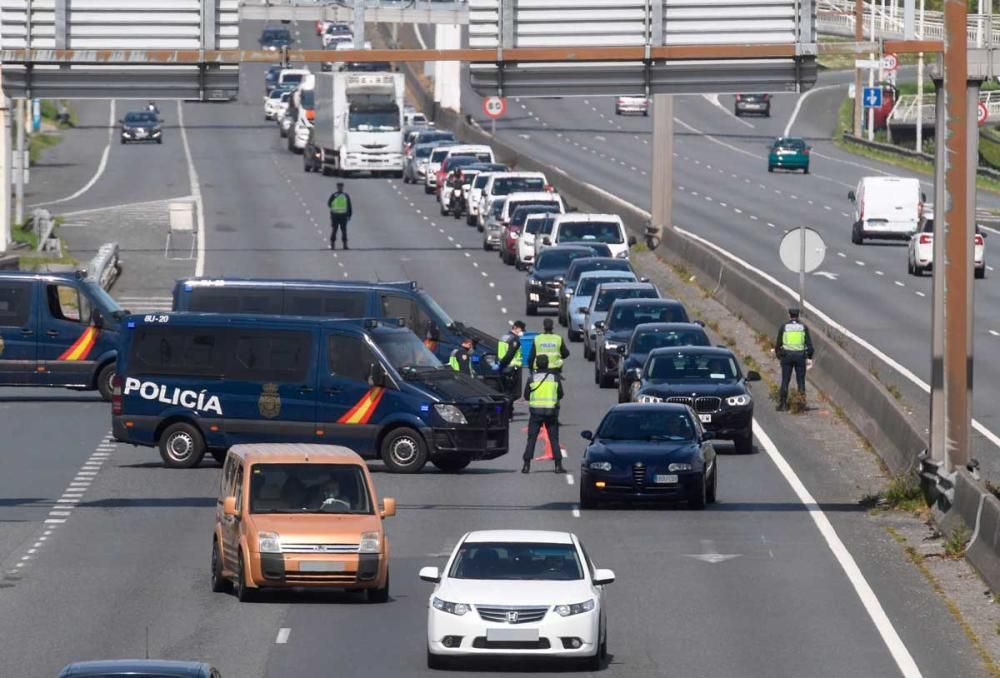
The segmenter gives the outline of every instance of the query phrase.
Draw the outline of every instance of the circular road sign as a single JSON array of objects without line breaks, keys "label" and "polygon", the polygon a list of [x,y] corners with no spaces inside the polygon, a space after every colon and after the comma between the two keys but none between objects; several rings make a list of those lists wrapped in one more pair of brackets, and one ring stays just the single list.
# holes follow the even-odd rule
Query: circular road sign
[{"label": "circular road sign", "polygon": [[983,125],[987,120],[989,113],[988,108],[984,102],[979,102],[977,109],[977,119],[979,125]]},{"label": "circular road sign", "polygon": [[883,70],[892,72],[898,68],[898,56],[894,53],[891,53],[883,55],[881,65]]},{"label": "circular road sign", "polygon": [[[782,239],[779,248],[779,254],[782,262],[790,271],[798,273],[801,269],[808,273],[817,269],[822,263],[825,257],[826,245],[820,234],[812,228],[803,227],[789,230]],[[802,257],[802,240],[803,234],[805,238],[804,261]]]},{"label": "circular road sign", "polygon": [[506,111],[507,107],[505,98],[494,96],[483,99],[483,112],[489,117],[495,119],[502,117]]}]

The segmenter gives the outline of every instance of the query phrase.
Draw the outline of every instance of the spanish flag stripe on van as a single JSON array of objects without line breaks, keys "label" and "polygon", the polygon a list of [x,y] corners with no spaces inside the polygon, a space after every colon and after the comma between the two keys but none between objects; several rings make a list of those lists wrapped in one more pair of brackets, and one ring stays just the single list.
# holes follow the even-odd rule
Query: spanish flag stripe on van
[{"label": "spanish flag stripe on van", "polygon": [[96,327],[88,327],[74,343],[64,352],[56,360],[65,361],[76,361],[85,360],[96,341],[99,331]]},{"label": "spanish flag stripe on van", "polygon": [[367,424],[376,409],[384,391],[383,387],[372,387],[352,408],[339,419],[337,423],[356,424]]}]

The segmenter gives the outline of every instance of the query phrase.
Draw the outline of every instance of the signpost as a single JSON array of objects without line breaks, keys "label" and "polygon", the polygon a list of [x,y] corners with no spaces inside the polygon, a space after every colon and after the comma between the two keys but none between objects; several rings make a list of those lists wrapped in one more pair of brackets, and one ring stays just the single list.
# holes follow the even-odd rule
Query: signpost
[{"label": "signpost", "polygon": [[496,120],[505,114],[507,109],[506,98],[497,96],[490,96],[483,99],[483,111],[491,120],[491,134],[495,136],[496,130]]},{"label": "signpost", "polygon": [[789,230],[783,237],[779,246],[779,257],[788,270],[799,273],[799,308],[805,313],[805,274],[815,271],[822,263],[825,257],[826,246],[822,237],[816,230],[806,227]]},{"label": "signpost", "polygon": [[979,102],[977,109],[977,117],[978,125],[981,126],[985,124],[989,115],[989,111],[987,105],[983,102]]}]

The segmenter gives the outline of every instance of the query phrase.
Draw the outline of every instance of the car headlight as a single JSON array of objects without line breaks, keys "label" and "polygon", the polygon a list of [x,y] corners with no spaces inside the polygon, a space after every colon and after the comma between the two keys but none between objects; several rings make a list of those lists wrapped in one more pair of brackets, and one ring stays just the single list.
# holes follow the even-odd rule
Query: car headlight
[{"label": "car headlight", "polygon": [[663,398],[656,396],[645,394],[640,394],[637,399],[637,402],[642,403],[658,403],[663,402]]},{"label": "car headlight", "polygon": [[749,405],[752,401],[751,395],[740,395],[729,397],[726,400],[727,405],[736,407]]},{"label": "car headlight", "polygon": [[554,611],[561,616],[566,617],[591,611],[595,608],[595,603],[593,599],[589,599],[582,602],[569,605],[559,605],[555,606]]},{"label": "car headlight", "polygon": [[622,345],[621,342],[609,341],[605,341],[604,346],[605,349],[611,351],[617,351],[620,346]]},{"label": "car headlight", "polygon": [[688,463],[672,463],[668,465],[668,471],[672,472],[685,471],[692,471],[692,465]]},{"label": "car headlight", "polygon": [[593,470],[606,471],[612,471],[612,464],[607,461],[598,461],[596,462],[592,462],[588,464],[588,467]]},{"label": "car headlight", "polygon": [[157,129],[152,132],[152,136],[158,136],[161,134],[161,130]]},{"label": "car headlight", "polygon": [[258,532],[258,551],[261,553],[281,553],[282,551],[279,535],[275,532]]},{"label": "car headlight", "polygon": [[533,278],[529,278],[528,282],[529,286],[534,287],[540,287],[542,286],[542,282],[540,280]]},{"label": "car headlight", "polygon": [[377,531],[371,531],[367,532],[362,532],[361,535],[359,545],[359,553],[366,553],[368,554],[381,552],[381,534]]},{"label": "car headlight", "polygon": [[435,596],[432,599],[432,605],[435,609],[459,616],[463,616],[470,611],[470,606],[463,603],[457,603],[446,601]]},{"label": "car headlight", "polygon": [[435,412],[447,423],[464,425],[468,423],[462,412],[457,406],[449,404],[434,404]]}]

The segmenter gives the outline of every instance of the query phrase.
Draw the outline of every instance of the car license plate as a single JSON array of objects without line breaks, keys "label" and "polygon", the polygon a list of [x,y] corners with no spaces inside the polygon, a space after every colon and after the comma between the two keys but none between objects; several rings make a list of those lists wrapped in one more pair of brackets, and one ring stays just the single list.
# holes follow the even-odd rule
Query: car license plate
[{"label": "car license plate", "polygon": [[496,642],[523,641],[533,642],[539,640],[539,630],[528,628],[489,628],[487,631],[487,641]]},{"label": "car license plate", "polygon": [[699,414],[699,418],[702,423],[711,423],[712,419],[712,415],[710,414]]},{"label": "car license plate", "polygon": [[299,561],[299,572],[306,572],[333,573],[343,572],[345,568],[345,564],[340,561]]},{"label": "car license plate", "polygon": [[658,484],[676,484],[678,481],[678,476],[675,474],[656,474],[654,477],[654,482]]}]

